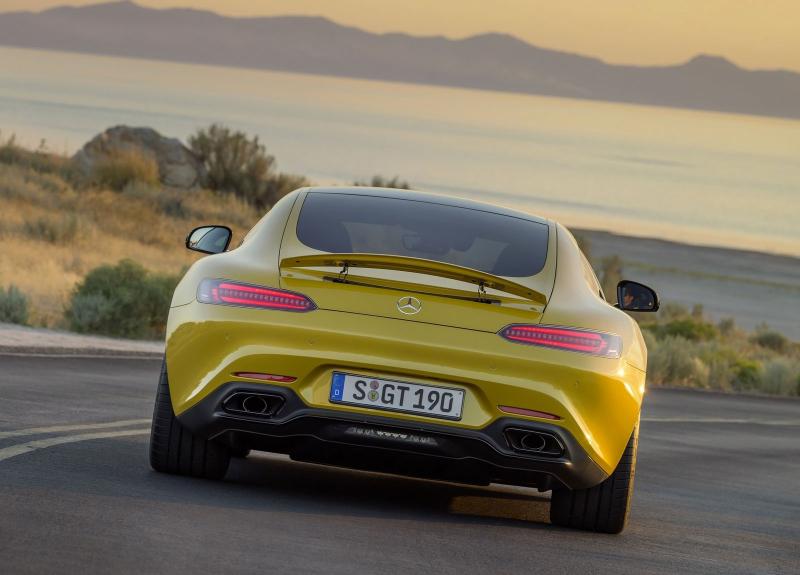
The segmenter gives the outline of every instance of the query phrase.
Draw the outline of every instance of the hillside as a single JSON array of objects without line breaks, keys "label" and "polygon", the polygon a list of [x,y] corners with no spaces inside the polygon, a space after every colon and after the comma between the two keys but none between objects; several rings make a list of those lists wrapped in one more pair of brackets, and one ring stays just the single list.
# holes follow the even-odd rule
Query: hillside
[{"label": "hillside", "polygon": [[[181,247],[188,232],[196,226],[222,220],[234,229],[237,242],[263,213],[232,196],[216,194],[208,190],[184,190],[134,183],[120,193],[103,187],[77,185],[71,175],[72,167],[68,158],[30,152],[5,144],[0,146],[0,237],[3,243],[3,256],[0,260],[0,290],[8,284],[16,285],[30,300],[31,314],[29,321],[36,326],[61,326],[73,287],[90,271],[101,264],[113,264],[125,258],[134,259],[153,272],[176,274],[200,256]],[[16,153],[18,158],[9,158],[10,152]]]},{"label": "hillside", "polygon": [[564,97],[800,118],[800,74],[781,70],[744,70],[722,57],[701,55],[679,65],[652,67],[611,65],[595,58],[539,48],[508,35],[491,33],[455,40],[442,37],[418,37],[400,33],[375,34],[316,17],[293,17],[232,18],[194,9],[152,9],[126,1],[79,7],[61,7],[39,12],[0,13],[0,41],[1,45],[230,66],[528,93]]}]

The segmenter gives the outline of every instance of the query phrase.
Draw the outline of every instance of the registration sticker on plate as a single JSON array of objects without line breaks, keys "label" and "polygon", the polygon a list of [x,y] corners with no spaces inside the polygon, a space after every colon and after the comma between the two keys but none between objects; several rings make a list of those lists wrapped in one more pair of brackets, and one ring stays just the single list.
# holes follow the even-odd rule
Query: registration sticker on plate
[{"label": "registration sticker on plate", "polygon": [[417,414],[431,417],[458,420],[461,418],[465,390],[457,388],[418,384],[407,382],[389,380],[339,372],[334,372],[331,385],[330,402],[368,407],[375,409]]}]

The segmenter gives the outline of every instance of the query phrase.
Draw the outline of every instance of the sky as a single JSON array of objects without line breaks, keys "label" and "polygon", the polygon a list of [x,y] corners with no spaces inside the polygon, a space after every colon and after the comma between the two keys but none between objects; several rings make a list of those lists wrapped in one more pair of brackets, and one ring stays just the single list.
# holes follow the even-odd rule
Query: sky
[{"label": "sky", "polygon": [[[599,57],[611,63],[651,65],[680,63],[699,53],[721,55],[746,68],[784,68],[800,72],[800,0],[330,0],[136,0],[141,4],[153,7],[191,7],[240,16],[295,14],[326,16],[338,22],[377,32],[399,31],[420,35],[442,35],[455,38],[491,31],[509,33],[539,46]],[[0,0],[0,11],[19,10],[38,10],[62,4],[86,5],[98,0]]]}]

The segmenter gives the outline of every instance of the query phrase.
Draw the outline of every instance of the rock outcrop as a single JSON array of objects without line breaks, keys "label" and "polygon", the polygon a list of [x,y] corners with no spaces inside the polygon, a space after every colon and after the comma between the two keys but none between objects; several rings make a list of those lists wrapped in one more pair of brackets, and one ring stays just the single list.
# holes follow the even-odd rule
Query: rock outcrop
[{"label": "rock outcrop", "polygon": [[90,176],[95,165],[100,161],[121,152],[128,152],[132,150],[138,150],[151,156],[158,164],[160,181],[165,185],[182,188],[202,187],[206,179],[206,168],[191,151],[177,139],[164,137],[152,128],[121,126],[111,127],[95,137],[76,153],[73,159],[85,175]]}]

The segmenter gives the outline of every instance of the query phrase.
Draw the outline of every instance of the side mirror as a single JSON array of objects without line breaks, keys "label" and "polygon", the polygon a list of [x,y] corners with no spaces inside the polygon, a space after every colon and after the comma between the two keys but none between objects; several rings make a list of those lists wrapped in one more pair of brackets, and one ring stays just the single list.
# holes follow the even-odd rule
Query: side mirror
[{"label": "side mirror", "polygon": [[216,254],[224,252],[227,249],[232,237],[232,230],[225,226],[203,226],[194,229],[187,237],[185,245],[187,249],[209,254]]},{"label": "side mirror", "polygon": [[624,280],[617,284],[617,302],[616,307],[626,311],[645,312],[656,312],[659,308],[659,300],[655,291],[647,286],[634,281]]}]

